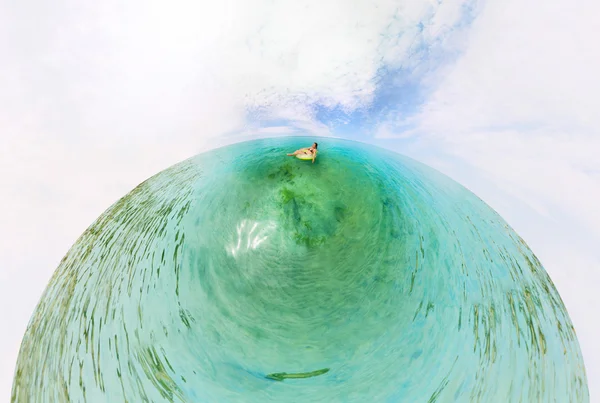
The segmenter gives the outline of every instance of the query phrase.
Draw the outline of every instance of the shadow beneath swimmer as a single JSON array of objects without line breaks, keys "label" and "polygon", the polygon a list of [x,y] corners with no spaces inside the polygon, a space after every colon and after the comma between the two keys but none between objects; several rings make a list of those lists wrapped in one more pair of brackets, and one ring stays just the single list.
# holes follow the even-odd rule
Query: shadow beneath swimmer
[{"label": "shadow beneath swimmer", "polygon": [[325,373],[329,372],[329,368],[323,368],[325,369],[315,370],[317,371],[298,373],[291,373],[291,374],[283,372],[281,373],[274,373],[266,375],[265,378],[276,381],[283,381],[286,379],[300,379],[313,377],[325,374]]}]

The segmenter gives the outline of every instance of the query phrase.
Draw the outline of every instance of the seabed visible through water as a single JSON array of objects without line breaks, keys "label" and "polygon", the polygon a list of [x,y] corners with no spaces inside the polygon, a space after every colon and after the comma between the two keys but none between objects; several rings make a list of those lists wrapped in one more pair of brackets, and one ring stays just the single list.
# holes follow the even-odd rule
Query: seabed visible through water
[{"label": "seabed visible through water", "polygon": [[320,152],[314,164],[284,155],[312,143],[313,138],[278,138],[241,143],[204,153],[155,175],[109,208],[80,238],[60,264],[33,315],[21,347],[13,388],[13,402],[367,402],[589,402],[583,362],[573,326],[554,285],[530,249],[499,215],[469,191],[438,172],[408,158],[367,145],[335,139],[318,139]]}]

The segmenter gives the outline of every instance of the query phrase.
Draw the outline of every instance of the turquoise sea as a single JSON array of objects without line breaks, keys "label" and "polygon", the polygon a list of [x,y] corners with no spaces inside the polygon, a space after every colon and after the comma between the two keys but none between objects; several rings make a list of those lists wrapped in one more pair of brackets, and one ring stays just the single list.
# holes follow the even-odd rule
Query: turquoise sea
[{"label": "turquoise sea", "polygon": [[196,156],[151,177],[113,205],[86,230],[60,263],[34,313],[23,340],[14,378],[13,402],[574,402],[589,402],[587,380],[578,341],[567,312],[550,278],[527,245],[494,210],[465,188],[435,170],[403,156],[365,144],[319,137],[319,154],[314,164],[285,155],[313,143],[314,138],[288,137],[239,143]]}]

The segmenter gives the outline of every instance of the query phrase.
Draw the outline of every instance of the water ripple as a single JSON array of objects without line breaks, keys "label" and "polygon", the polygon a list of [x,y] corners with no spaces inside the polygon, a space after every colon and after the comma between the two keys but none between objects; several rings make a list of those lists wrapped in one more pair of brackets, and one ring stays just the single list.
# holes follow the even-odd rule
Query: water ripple
[{"label": "water ripple", "polygon": [[575,332],[564,306],[548,275],[522,239],[490,208],[460,185],[419,163],[379,149],[334,139],[319,141],[323,149],[314,165],[284,157],[309,139],[286,138],[255,141],[218,149],[181,163],[149,179],[108,209],[78,240],[60,264],[37,306],[23,340],[13,383],[13,402],[160,402],[288,402],[503,401],[589,402],[585,371]]}]

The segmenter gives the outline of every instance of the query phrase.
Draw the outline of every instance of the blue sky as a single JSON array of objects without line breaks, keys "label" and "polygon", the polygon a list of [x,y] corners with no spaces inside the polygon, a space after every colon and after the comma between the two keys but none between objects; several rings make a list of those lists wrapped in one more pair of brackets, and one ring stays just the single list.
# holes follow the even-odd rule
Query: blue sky
[{"label": "blue sky", "polygon": [[600,281],[600,210],[596,209],[600,198],[600,100],[598,29],[595,19],[600,7],[590,0],[387,1],[247,1],[199,2],[190,0],[83,3],[60,0],[48,6],[33,0],[0,2],[0,186],[4,197],[0,198],[0,313],[4,326],[0,338],[0,396],[8,396],[19,344],[33,309],[58,262],[81,233],[110,204],[151,175],[198,152],[232,142],[257,137],[297,134],[341,137],[371,143],[400,152],[436,168],[463,184],[497,210],[523,237],[543,263],[560,292],[577,330],[587,369],[592,401],[600,397],[600,349],[597,343],[600,326],[594,319],[600,309],[596,288]]}]

